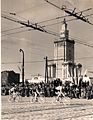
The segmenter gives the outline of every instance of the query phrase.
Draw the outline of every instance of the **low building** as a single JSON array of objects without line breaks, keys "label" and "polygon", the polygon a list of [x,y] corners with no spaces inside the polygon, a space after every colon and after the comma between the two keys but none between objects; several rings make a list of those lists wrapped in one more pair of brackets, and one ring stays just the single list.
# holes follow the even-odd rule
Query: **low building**
[{"label": "low building", "polygon": [[42,76],[35,76],[30,80],[27,81],[30,83],[36,83],[45,82],[45,78]]},{"label": "low building", "polygon": [[15,71],[2,71],[1,74],[1,85],[7,85],[10,84],[8,85],[14,84],[12,83],[18,84],[20,80],[20,74],[18,73],[13,72]]}]

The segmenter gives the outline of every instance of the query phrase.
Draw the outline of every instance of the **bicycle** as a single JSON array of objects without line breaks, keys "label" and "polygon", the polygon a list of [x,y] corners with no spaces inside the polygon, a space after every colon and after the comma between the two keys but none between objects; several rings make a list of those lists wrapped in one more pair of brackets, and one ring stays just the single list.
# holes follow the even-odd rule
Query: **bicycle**
[{"label": "bicycle", "polygon": [[30,102],[34,103],[38,102],[39,103],[44,103],[45,102],[45,98],[43,94],[41,93],[39,93],[33,92],[30,98]]},{"label": "bicycle", "polygon": [[10,102],[19,102],[21,100],[21,96],[19,92],[12,92],[14,93],[10,93],[8,100]]}]

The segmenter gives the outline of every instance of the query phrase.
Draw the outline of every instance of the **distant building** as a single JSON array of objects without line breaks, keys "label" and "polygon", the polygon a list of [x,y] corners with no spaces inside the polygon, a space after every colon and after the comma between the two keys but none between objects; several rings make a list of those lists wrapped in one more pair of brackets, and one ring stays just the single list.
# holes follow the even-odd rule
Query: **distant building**
[{"label": "distant building", "polygon": [[4,84],[10,84],[10,85],[14,83],[16,84],[19,83],[20,79],[20,74],[18,73],[13,72],[15,71],[2,71],[1,74],[1,85]]},{"label": "distant building", "polygon": [[65,79],[66,79],[71,76],[74,76],[74,44],[75,44],[74,40],[70,40],[69,37],[69,31],[67,29],[67,24],[65,20],[64,20],[61,31],[60,32],[60,40],[54,42],[54,59],[56,59],[55,63],[56,65],[56,78]]},{"label": "distant building", "polygon": [[36,83],[45,82],[45,78],[43,76],[39,75],[32,77],[32,79],[26,80],[30,83]]},{"label": "distant building", "polygon": [[65,20],[66,19],[64,19],[61,30],[60,31],[60,38],[58,40],[54,41],[54,57],[53,62],[52,64],[48,62],[48,77],[50,80],[56,78],[58,78],[64,81],[65,80],[73,81],[76,85],[77,84],[79,83],[78,78],[81,76],[82,66],[79,62],[78,64],[76,63],[75,62],[74,56],[75,58],[74,51],[75,53],[74,49],[75,41],[70,39],[69,36],[69,30],[67,28],[67,24]]},{"label": "distant building", "polygon": [[49,64],[48,67],[48,73],[49,71],[48,76],[49,79],[54,78],[56,78],[56,73],[55,75],[56,71],[56,64]]}]

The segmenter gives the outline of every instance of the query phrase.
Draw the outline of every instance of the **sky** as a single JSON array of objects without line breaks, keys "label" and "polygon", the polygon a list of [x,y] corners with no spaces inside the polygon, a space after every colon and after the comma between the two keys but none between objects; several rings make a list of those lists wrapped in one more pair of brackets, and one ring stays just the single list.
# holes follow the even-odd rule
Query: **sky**
[{"label": "sky", "polygon": [[[53,59],[54,51],[54,41],[60,39],[56,36],[52,35],[35,30],[31,30],[31,28],[29,28],[25,27],[20,24],[6,19],[2,17],[1,18],[1,71],[8,70],[13,70],[21,74],[22,60],[22,53],[18,51],[20,48],[24,50],[25,58],[25,79],[29,79],[34,75],[40,74],[44,76],[45,62],[45,61],[44,57],[48,56],[48,59]],[[60,16],[67,15],[65,12],[56,8],[43,0],[1,0],[1,14],[9,16],[19,20],[20,21],[27,22],[28,20],[32,23],[37,23],[42,26],[47,26],[43,29],[50,30],[59,34],[63,20],[64,18],[52,20],[53,21],[41,22],[48,20],[59,17]],[[83,66],[83,71],[88,70],[88,75],[93,76],[93,65],[93,47],[90,46],[93,46],[93,25],[91,25],[80,20],[73,20],[75,21],[67,22],[69,31],[70,31],[70,37],[75,40],[75,62],[77,63],[81,63]],[[71,11],[75,9],[76,7],[76,12],[78,12],[89,8],[93,8],[93,0],[48,0],[51,2],[55,4],[60,7],[62,7],[62,5],[65,5],[67,9]],[[93,9],[90,10],[85,12],[82,14],[85,15],[93,14]],[[93,16],[89,16],[88,19],[92,24],[93,22]],[[69,16],[71,17],[66,17],[66,20],[72,19],[73,17]],[[57,24],[53,25],[50,26],[50,24],[54,24],[52,23],[58,23]],[[16,13],[16,15],[11,15],[11,13]],[[60,22],[62,23],[58,24],[59,22]]]}]

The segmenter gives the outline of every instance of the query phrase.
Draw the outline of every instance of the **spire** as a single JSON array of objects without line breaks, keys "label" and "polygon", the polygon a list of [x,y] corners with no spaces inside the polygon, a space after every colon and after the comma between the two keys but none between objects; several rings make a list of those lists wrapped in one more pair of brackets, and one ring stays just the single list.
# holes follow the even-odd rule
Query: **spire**
[{"label": "spire", "polygon": [[60,38],[63,38],[68,39],[69,35],[69,31],[67,29],[67,24],[65,18],[64,19],[60,32]]}]

